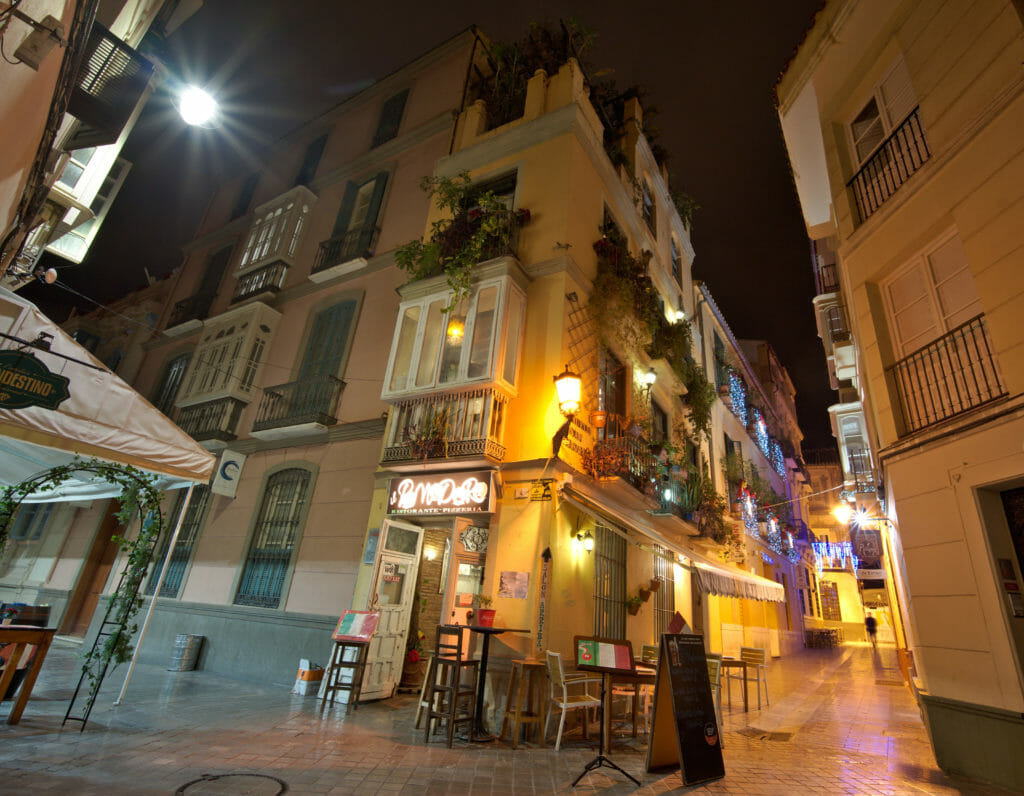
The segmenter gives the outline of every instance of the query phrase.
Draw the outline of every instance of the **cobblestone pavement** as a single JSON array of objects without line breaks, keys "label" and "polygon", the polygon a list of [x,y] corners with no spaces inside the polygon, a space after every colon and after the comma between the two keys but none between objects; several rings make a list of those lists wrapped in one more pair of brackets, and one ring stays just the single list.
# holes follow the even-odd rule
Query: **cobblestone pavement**
[{"label": "cobblestone pavement", "polygon": [[[299,794],[445,794],[622,793],[796,794],[815,793],[900,794],[1001,794],[1005,791],[950,779],[937,768],[916,705],[900,678],[894,650],[852,643],[834,650],[809,650],[771,662],[768,673],[771,706],[758,710],[752,689],[750,713],[745,713],[735,685],[732,708],[724,704],[725,778],[699,786],[683,788],[679,774],[643,774],[645,749],[642,740],[618,737],[610,758],[642,781],[640,789],[606,766],[584,777],[575,790],[571,784],[597,752],[576,730],[557,753],[548,745],[471,744],[458,740],[450,751],[440,739],[427,744],[413,725],[416,697],[407,695],[364,705],[350,713],[338,706],[321,715],[316,698],[291,696],[288,687],[262,687],[201,672],[169,672],[157,666],[138,665],[122,706],[112,707],[124,677],[124,666],[107,678],[85,732],[60,724],[77,678],[76,650],[57,641],[50,654],[19,726],[0,725],[0,793],[121,794],[273,794],[284,792]],[[0,722],[5,722],[11,702],[0,707]]]}]

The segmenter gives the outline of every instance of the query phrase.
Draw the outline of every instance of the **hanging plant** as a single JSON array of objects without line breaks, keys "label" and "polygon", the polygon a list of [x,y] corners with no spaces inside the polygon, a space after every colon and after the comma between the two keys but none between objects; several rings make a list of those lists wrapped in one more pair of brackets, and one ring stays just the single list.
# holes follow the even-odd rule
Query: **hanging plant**
[{"label": "hanging plant", "polygon": [[427,242],[414,240],[396,249],[395,256],[397,265],[408,274],[411,282],[444,274],[452,293],[451,300],[442,312],[448,313],[470,295],[473,269],[480,263],[506,254],[514,256],[520,227],[530,220],[530,212],[525,209],[511,210],[491,192],[475,193],[468,173],[464,172],[454,177],[424,177],[420,185],[446,215],[432,224]]}]

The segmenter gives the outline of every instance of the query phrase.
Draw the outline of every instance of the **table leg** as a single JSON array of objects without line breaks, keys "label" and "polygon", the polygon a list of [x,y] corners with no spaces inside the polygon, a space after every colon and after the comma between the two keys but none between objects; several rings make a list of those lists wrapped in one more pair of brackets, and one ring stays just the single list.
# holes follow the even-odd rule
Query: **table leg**
[{"label": "table leg", "polygon": [[[9,686],[13,679],[17,665],[21,658],[26,645],[24,642],[12,642],[13,650],[11,654],[0,678],[0,696],[5,695]],[[20,710],[17,718],[13,709],[7,720],[7,724],[17,724],[20,717]],[[22,689],[21,694],[26,693]]]},{"label": "table leg", "polygon": [[476,704],[470,740],[482,742],[495,740],[494,736],[486,729],[483,720],[484,691],[486,682],[486,674],[489,650],[490,634],[484,632],[479,672]]},{"label": "table leg", "polygon": [[48,650],[51,637],[47,636],[38,643],[34,658],[30,664],[25,679],[22,683],[19,697],[8,719],[8,724],[18,724],[20,720]]},{"label": "table leg", "polygon": [[743,688],[744,708],[744,712],[749,712],[748,689],[748,671],[746,662],[744,662],[742,667],[743,675]]},{"label": "table leg", "polygon": [[[611,736],[610,730],[611,702],[612,691],[610,679],[610,675],[606,672],[602,672],[602,709],[599,746],[601,755],[610,754]],[[586,720],[586,712],[584,712],[584,720]]]}]

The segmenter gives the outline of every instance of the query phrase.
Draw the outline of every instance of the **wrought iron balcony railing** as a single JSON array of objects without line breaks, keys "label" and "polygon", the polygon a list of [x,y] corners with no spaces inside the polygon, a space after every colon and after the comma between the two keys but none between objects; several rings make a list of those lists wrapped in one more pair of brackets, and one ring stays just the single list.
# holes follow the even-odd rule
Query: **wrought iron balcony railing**
[{"label": "wrought iron balcony railing", "polygon": [[841,304],[827,308],[825,312],[825,323],[828,335],[833,347],[837,344],[849,342],[851,335],[847,321],[844,307]]},{"label": "wrought iron balcony railing", "polygon": [[178,425],[198,442],[207,441],[231,442],[235,439],[241,412],[247,403],[233,398],[223,398],[182,408],[177,421]]},{"label": "wrought iron balcony railing", "polygon": [[849,182],[847,186],[852,188],[861,222],[865,221],[904,183],[929,159],[931,154],[916,107],[882,144]]},{"label": "wrought iron balcony railing", "polygon": [[204,320],[209,314],[210,307],[215,296],[211,294],[197,294],[176,302],[167,323],[168,329],[191,320]]},{"label": "wrought iron balcony railing", "polygon": [[325,426],[334,425],[337,421],[334,412],[344,387],[344,381],[331,375],[325,375],[265,388],[253,427],[253,432],[314,423]]},{"label": "wrought iron balcony railing", "polygon": [[1007,391],[987,336],[984,315],[979,315],[909,355],[888,369],[895,388],[906,434],[911,433],[975,408],[1005,395]]},{"label": "wrought iron balcony railing", "polygon": [[641,436],[639,428],[632,421],[617,414],[609,414],[589,455],[584,457],[584,464],[595,477],[620,477],[645,494],[653,494],[654,484],[659,472],[660,461],[651,451],[650,442]]},{"label": "wrought iron balcony railing", "polygon": [[450,394],[433,393],[395,402],[389,415],[385,436],[385,446],[382,459],[383,463],[397,463],[435,458],[471,456],[481,456],[496,463],[504,459],[503,430],[504,410],[508,397],[490,387],[468,391]]},{"label": "wrought iron balcony railing", "polygon": [[314,274],[357,258],[372,256],[373,250],[376,245],[380,230],[377,226],[371,225],[352,230],[340,235],[321,242],[312,270]]},{"label": "wrought iron balcony railing", "polygon": [[867,449],[856,447],[847,447],[846,451],[849,470],[846,474],[848,481],[852,481],[857,493],[870,493],[876,491],[876,481],[870,453]]},{"label": "wrought iron balcony railing", "polygon": [[234,294],[232,298],[232,304],[266,292],[276,293],[282,285],[288,267],[286,263],[278,261],[249,272],[239,277]]},{"label": "wrought iron balcony railing", "polygon": [[840,288],[836,266],[834,263],[819,264],[815,268],[815,276],[816,292],[818,296],[826,293],[837,292]]}]

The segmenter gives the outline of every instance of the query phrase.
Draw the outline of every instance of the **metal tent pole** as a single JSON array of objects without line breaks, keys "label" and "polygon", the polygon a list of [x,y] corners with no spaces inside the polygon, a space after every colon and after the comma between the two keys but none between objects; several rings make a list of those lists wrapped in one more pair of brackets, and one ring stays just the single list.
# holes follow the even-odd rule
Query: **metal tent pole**
[{"label": "metal tent pole", "polygon": [[120,705],[124,697],[136,663],[137,657],[166,574],[177,539],[192,498],[195,483],[190,483],[182,507],[179,513],[171,539],[168,546],[157,582],[136,643],[125,679],[118,697],[113,703],[114,707]]}]

